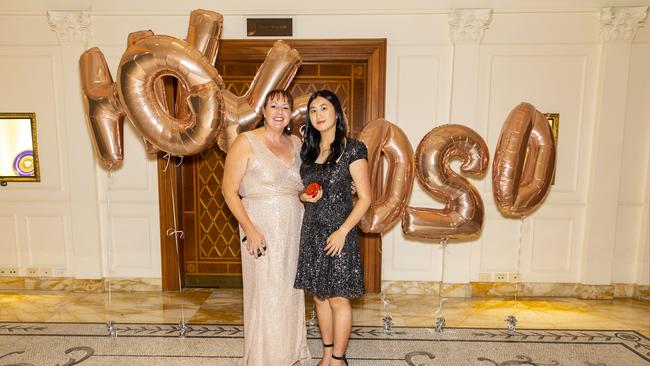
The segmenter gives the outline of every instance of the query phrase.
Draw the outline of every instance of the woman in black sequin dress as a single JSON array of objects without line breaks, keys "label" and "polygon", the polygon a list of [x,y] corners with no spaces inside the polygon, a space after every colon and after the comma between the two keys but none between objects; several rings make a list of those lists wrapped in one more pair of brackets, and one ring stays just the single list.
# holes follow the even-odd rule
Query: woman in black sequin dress
[{"label": "woman in black sequin dress", "polygon": [[[360,141],[347,138],[345,118],[339,101],[335,94],[326,89],[313,93],[309,100],[307,118],[301,152],[302,164],[300,171],[304,186],[317,182],[321,187],[315,195],[301,194],[301,200],[306,203],[302,226],[297,274],[294,286],[313,294],[323,343],[323,358],[319,366],[347,365],[345,354],[352,323],[352,312],[349,299],[361,296],[364,291],[357,224],[370,206],[370,188],[366,146]],[[353,204],[351,188],[354,181],[359,199]]]}]

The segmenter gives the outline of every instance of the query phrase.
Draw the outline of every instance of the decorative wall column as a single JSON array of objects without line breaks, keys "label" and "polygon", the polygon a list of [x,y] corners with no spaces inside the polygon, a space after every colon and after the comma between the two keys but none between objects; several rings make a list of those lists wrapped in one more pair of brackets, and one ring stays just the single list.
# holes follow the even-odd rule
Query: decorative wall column
[{"label": "decorative wall column", "polygon": [[[459,9],[450,11],[449,18],[450,37],[453,49],[453,71],[451,96],[450,119],[449,123],[456,123],[466,125],[473,129],[477,129],[478,91],[478,82],[480,47],[484,35],[492,20],[492,9]],[[453,283],[470,283],[472,243],[463,243],[448,246],[446,282]],[[485,131],[479,131],[482,135]]]},{"label": "decorative wall column", "polygon": [[[602,47],[596,108],[595,133],[593,144],[593,158],[591,166],[590,185],[587,209],[587,223],[583,254],[581,282],[586,285],[610,285],[612,278],[613,253],[615,246],[615,241],[622,155],[631,48],[631,43],[638,29],[647,17],[648,7],[613,7],[602,9],[600,18]],[[598,295],[603,289],[587,288],[584,297],[604,297]]]},{"label": "decorative wall column", "polygon": [[52,31],[56,32],[61,47],[62,95],[64,110],[62,114],[64,118],[62,124],[65,130],[65,146],[67,162],[62,163],[69,174],[65,177],[70,194],[71,228],[75,262],[74,267],[75,277],[82,279],[102,278],[102,260],[97,189],[96,164],[86,125],[82,101],[78,61],[91,37],[91,18],[89,13],[81,11],[48,11],[48,22]]},{"label": "decorative wall column", "polygon": [[451,11],[449,15],[450,38],[454,48],[453,59],[453,64],[451,123],[460,123],[475,128],[477,115],[478,77],[479,63],[479,49],[485,32],[488,28],[492,20],[492,9],[464,9]]},{"label": "decorative wall column", "polygon": [[634,297],[650,300],[650,184],[650,158],[648,162],[647,172],[645,180],[646,184],[644,195],[644,206],[642,216],[640,241],[637,253],[637,257],[635,283],[637,288],[637,292]]}]

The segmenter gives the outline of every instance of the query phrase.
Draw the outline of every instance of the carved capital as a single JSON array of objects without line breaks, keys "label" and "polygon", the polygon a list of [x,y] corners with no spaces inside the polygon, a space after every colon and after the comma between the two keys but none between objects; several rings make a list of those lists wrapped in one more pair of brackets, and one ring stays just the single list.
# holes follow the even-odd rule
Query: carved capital
[{"label": "carved capital", "polygon": [[601,9],[600,19],[601,25],[601,37],[604,42],[631,42],[634,38],[638,29],[646,20],[648,11],[648,7],[609,7]]},{"label": "carved capital", "polygon": [[48,11],[48,22],[51,30],[55,31],[61,45],[83,44],[89,41],[91,37],[91,32],[90,28],[91,22],[90,14],[85,11]]},{"label": "carved capital", "polygon": [[452,43],[471,43],[478,44],[482,41],[485,31],[490,25],[492,18],[492,9],[454,9],[449,14],[448,20],[450,29],[450,36]]}]

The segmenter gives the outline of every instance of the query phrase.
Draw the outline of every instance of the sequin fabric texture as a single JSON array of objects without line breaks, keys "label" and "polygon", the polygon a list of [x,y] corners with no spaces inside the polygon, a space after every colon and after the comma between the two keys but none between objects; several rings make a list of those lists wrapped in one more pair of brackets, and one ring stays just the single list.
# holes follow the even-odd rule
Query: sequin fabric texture
[{"label": "sequin fabric texture", "polygon": [[322,298],[340,296],[348,298],[360,297],[364,292],[363,275],[358,237],[359,232],[356,227],[347,234],[342,253],[338,256],[327,256],[324,250],[328,236],[341,226],[352,210],[352,179],[349,169],[350,164],[359,159],[367,159],[367,147],[361,142],[350,138],[338,162],[329,165],[303,162],[300,172],[304,186],[312,182],[318,182],[323,190],[323,197],[316,203],[306,203],[301,233],[299,258],[295,286]]},{"label": "sequin fabric texture", "polygon": [[[239,190],[245,210],[256,227],[265,237],[267,248],[266,255],[259,258],[249,255],[244,244],[241,251],[244,300],[244,357],[237,362],[241,366],[289,366],[300,360],[301,365],[309,364],[310,356],[306,338],[304,292],[293,287],[296,272],[303,205],[299,198],[299,192],[304,190],[299,173],[300,159],[300,142],[296,137],[291,137],[294,148],[293,161],[288,165],[269,150],[252,131],[243,133],[250,143],[253,155],[249,161]],[[240,236],[245,232],[240,227]]]}]

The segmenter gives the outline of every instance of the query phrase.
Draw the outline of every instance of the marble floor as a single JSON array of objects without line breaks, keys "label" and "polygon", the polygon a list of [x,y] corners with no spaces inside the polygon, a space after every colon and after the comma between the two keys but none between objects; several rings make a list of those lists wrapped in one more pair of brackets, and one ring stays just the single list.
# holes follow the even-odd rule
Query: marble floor
[{"label": "marble floor", "polygon": [[[181,293],[141,292],[88,293],[77,293],[53,291],[0,291],[0,322],[104,322],[110,320],[119,323],[145,322],[162,323],[177,323],[183,318],[190,324],[242,324],[242,291],[238,289],[187,289]],[[442,315],[446,320],[447,327],[467,327],[506,328],[506,315],[515,315],[518,319],[518,328],[563,329],[590,329],[603,330],[632,329],[650,337],[650,302],[630,299],[600,300],[583,300],[572,298],[527,298],[516,300],[504,298],[449,298],[444,301]],[[391,315],[394,326],[433,326],[439,299],[433,295],[385,295],[369,294],[353,301],[354,325],[382,326],[382,317],[387,314]],[[307,316],[312,311],[311,299],[307,298]]]}]

